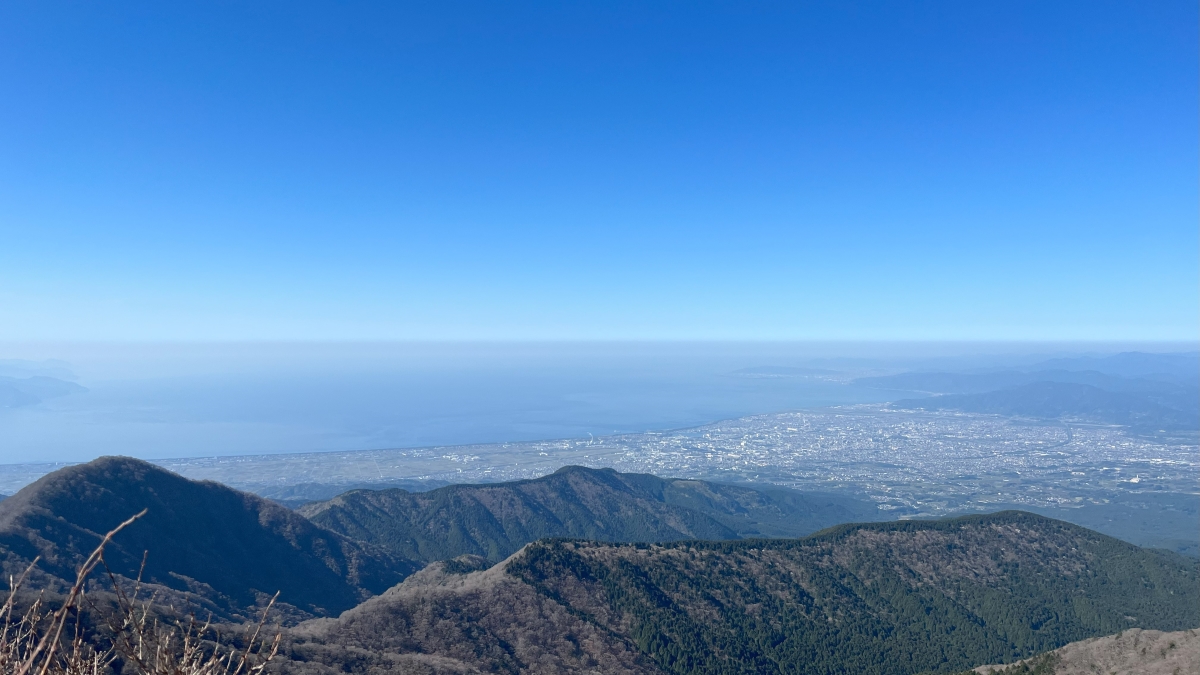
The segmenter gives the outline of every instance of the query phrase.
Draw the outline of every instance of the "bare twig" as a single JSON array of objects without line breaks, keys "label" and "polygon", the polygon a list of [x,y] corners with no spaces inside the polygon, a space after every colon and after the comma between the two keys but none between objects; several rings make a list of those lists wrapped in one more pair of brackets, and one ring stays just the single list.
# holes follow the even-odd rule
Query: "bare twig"
[{"label": "bare twig", "polygon": [[67,599],[55,615],[52,630],[44,635],[33,652],[13,675],[26,675],[30,670],[41,653],[48,645],[50,650],[43,659],[39,675],[45,675],[58,646],[64,624],[71,608],[75,606],[87,577],[102,558],[104,549],[116,534],[148,512],[144,509],[139,513],[134,515],[105,535],[101,542],[85,561],[78,572],[76,580]]},{"label": "bare twig", "polygon": [[[261,635],[279,593],[267,604],[257,623],[247,628],[247,638],[242,650],[222,643],[219,633],[206,638],[212,629],[209,621],[200,626],[192,614],[185,625],[174,619],[163,621],[152,596],[144,601],[139,598],[146,564],[145,554],[130,592],[103,559],[104,549],[119,532],[145,514],[144,510],[108,533],[80,567],[74,584],[57,611],[49,611],[41,594],[17,619],[16,596],[37,562],[32,563],[18,579],[11,579],[8,598],[0,608],[0,672],[9,675],[103,675],[117,658],[121,658],[140,675],[261,675],[278,650],[282,635],[277,633],[269,648]],[[86,592],[86,580],[98,565],[103,565],[114,591],[116,609],[103,609],[96,606]],[[111,635],[102,641],[93,635],[89,640],[83,619],[85,611],[105,618]],[[70,644],[63,644],[64,628],[73,611],[76,619]]]}]

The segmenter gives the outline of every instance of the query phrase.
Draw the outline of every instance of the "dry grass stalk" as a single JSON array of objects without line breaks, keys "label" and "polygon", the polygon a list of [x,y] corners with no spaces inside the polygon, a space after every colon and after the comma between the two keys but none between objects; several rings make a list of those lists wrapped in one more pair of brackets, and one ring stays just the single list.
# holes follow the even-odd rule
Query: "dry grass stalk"
[{"label": "dry grass stalk", "polygon": [[[127,594],[114,574],[106,567],[116,601],[114,609],[100,609],[86,596],[85,582],[98,565],[104,565],[103,550],[116,534],[146,513],[145,509],[109,532],[80,568],[75,581],[59,609],[51,611],[42,593],[18,616],[17,594],[36,563],[37,558],[16,581],[10,578],[10,592],[0,611],[0,675],[109,675],[117,665],[122,673],[141,675],[260,675],[277,652],[281,636],[278,632],[269,647],[260,636],[275,599],[268,604],[257,624],[251,627],[240,650],[220,638],[209,623],[198,623],[193,615],[184,623],[163,620],[155,609],[153,598],[139,600],[141,572],[135,581],[132,592]],[[109,635],[102,639],[85,639],[83,620],[85,608],[106,625]],[[74,617],[73,633],[69,642],[63,640],[70,618]]]}]

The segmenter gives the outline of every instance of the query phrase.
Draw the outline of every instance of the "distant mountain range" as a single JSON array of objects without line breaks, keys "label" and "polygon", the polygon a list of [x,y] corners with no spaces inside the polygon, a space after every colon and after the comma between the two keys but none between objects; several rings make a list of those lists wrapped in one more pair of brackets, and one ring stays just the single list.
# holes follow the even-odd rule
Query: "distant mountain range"
[{"label": "distant mountain range", "polygon": [[1125,352],[1105,357],[1079,357],[1052,359],[1034,365],[1028,370],[1067,370],[1094,371],[1123,377],[1178,380],[1193,383],[1200,375],[1200,352],[1158,353],[1134,352]]},{"label": "distant mountain range", "polygon": [[1031,384],[979,394],[946,395],[897,401],[892,405],[905,409],[945,410],[1044,418],[1072,418],[1103,423],[1124,425],[1146,431],[1188,429],[1200,429],[1200,410],[1181,410],[1159,404],[1145,396],[1109,391],[1088,385],[1058,382],[1036,382]]},{"label": "distant mountain range", "polygon": [[571,466],[539,479],[496,484],[454,485],[416,494],[398,489],[349,492],[329,501],[304,505],[298,511],[319,525],[345,536],[382,546],[395,555],[423,561],[443,560],[465,554],[478,555],[497,562],[530,542],[547,537],[571,537],[623,542],[801,536],[842,522],[880,519],[880,513],[873,503],[837,495],[805,493],[779,488],[751,488],[694,480],[666,479],[644,474],[623,474],[610,469],[592,469]]},{"label": "distant mountain range", "polygon": [[0,408],[11,408],[35,404],[47,399],[78,393],[86,392],[87,389],[75,383],[51,377],[40,376],[20,377],[0,376]]},{"label": "distant mountain range", "polygon": [[1043,382],[1052,382],[1085,385],[1116,392],[1147,395],[1169,399],[1194,394],[1196,387],[1190,387],[1180,382],[1116,376],[1094,371],[1044,370],[1028,372],[1010,370],[987,373],[911,372],[888,376],[855,379],[856,384],[886,389],[908,390],[944,394],[973,394]]},{"label": "distant mountain range", "polygon": [[257,487],[252,490],[255,494],[294,509],[309,503],[328,500],[352,490],[383,490],[396,488],[414,492],[423,492],[451,484],[442,480],[412,480],[399,479],[348,484],[340,483],[307,483],[279,486]]},{"label": "distant mountain range", "polygon": [[[1192,355],[1126,353],[1104,359],[1061,359],[1042,363],[1051,369],[1013,370],[979,373],[911,372],[888,376],[856,379],[855,384],[883,389],[919,392],[934,395],[930,397],[905,399],[894,402],[895,407],[906,409],[949,410],[1043,418],[1071,418],[1109,424],[1120,424],[1145,432],[1200,429],[1200,370],[1187,370],[1193,365],[1200,369],[1200,362]],[[1097,368],[1084,371],[1083,365]]]},{"label": "distant mountain range", "polygon": [[304,623],[291,633],[281,672],[300,675],[338,673],[350,663],[357,672],[690,673],[904,674],[957,670],[984,663],[1010,662],[1077,640],[1137,627],[1180,630],[1200,624],[1200,577],[1197,562],[1175,554],[1145,550],[1066,523],[1016,511],[936,521],[846,525],[805,539],[623,544],[547,539],[527,546],[504,563],[482,570],[482,559],[467,557],[432,565],[397,587],[332,620]]}]

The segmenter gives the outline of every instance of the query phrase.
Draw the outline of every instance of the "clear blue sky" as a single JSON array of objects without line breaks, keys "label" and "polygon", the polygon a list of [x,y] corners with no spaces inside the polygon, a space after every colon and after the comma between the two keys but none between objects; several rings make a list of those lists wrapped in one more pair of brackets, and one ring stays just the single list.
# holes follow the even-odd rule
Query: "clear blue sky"
[{"label": "clear blue sky", "polygon": [[753,3],[499,2],[7,2],[0,6],[0,340],[495,339],[1198,339],[1198,9],[1194,1],[906,2]]}]

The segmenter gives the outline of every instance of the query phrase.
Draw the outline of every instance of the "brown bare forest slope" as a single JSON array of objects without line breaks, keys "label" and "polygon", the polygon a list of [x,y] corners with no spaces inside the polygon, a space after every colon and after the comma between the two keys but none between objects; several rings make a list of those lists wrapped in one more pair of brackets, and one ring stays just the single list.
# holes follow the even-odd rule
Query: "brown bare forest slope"
[{"label": "brown bare forest slope", "polygon": [[1017,660],[1078,640],[1134,627],[1177,630],[1200,624],[1200,588],[1196,561],[1171,553],[1145,550],[1073,525],[1025,513],[1007,512],[947,520],[843,526],[805,539],[620,544],[552,539],[531,544],[505,562],[482,571],[483,559],[469,558],[438,564],[340,618],[306,623],[293,632],[278,668],[287,673],[483,672],[848,673],[903,674],[929,671],[952,672],[982,664]]}]

